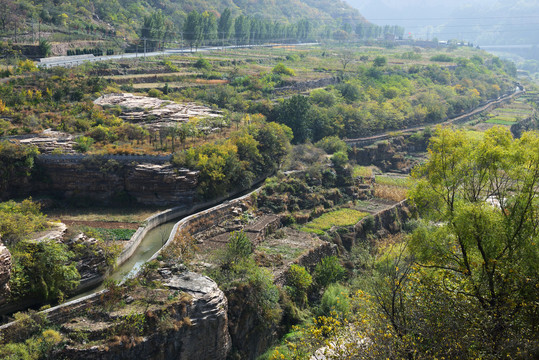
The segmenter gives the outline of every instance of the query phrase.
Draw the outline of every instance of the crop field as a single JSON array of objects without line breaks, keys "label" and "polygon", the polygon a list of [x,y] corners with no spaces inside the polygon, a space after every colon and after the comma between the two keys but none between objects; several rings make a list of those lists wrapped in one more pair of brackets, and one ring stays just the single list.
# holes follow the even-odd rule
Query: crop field
[{"label": "crop field", "polygon": [[516,100],[512,103],[496,109],[487,115],[488,119],[484,122],[488,124],[507,126],[510,126],[528,118],[533,115],[534,111],[532,107],[526,101],[531,99],[529,94],[527,94],[522,96]]},{"label": "crop field", "polygon": [[365,177],[372,177],[374,172],[373,169],[373,167],[367,166],[361,166],[357,165],[355,166],[354,166],[352,174],[353,177],[360,177],[358,176]]},{"label": "crop field", "polygon": [[514,118],[509,117],[505,117],[497,116],[486,121],[486,123],[499,125],[510,126],[517,123],[518,122],[514,120]]},{"label": "crop field", "polygon": [[374,193],[375,197],[382,199],[387,200],[398,202],[403,200],[407,198],[408,193],[408,189],[413,185],[413,180],[409,177],[405,177],[382,175],[377,175],[374,187],[375,192]]},{"label": "crop field", "polygon": [[349,209],[341,209],[327,213],[326,213],[310,222],[300,229],[301,231],[309,232],[320,235],[334,226],[350,226],[355,224],[364,217],[368,215],[367,213],[361,212],[357,210]]},{"label": "crop field", "polygon": [[383,185],[395,186],[405,188],[410,188],[413,184],[413,180],[409,177],[390,176],[388,175],[377,175],[376,178],[376,184]]}]

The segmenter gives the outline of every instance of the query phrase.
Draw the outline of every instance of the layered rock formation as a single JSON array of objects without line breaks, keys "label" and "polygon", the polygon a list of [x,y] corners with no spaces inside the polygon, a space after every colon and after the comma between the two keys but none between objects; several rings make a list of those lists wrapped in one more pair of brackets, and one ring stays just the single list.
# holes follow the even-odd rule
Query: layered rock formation
[{"label": "layered rock formation", "polygon": [[5,304],[10,294],[9,283],[11,272],[12,259],[9,250],[3,244],[0,237],[0,305]]},{"label": "layered rock formation", "polygon": [[197,173],[186,169],[177,169],[169,165],[118,161],[117,159],[104,157],[86,157],[81,159],[59,156],[55,159],[50,158],[44,159],[38,158],[36,164],[38,168],[39,178],[34,178],[32,193],[50,195],[60,198],[87,200],[93,203],[111,204],[128,202],[148,205],[165,206],[191,203],[196,193]]},{"label": "layered rock formation", "polygon": [[120,106],[122,110],[121,118],[131,122],[142,122],[147,127],[155,130],[173,125],[180,122],[186,122],[192,117],[221,117],[219,113],[207,107],[192,103],[187,103],[181,104],[155,98],[143,96],[137,96],[128,93],[111,94],[105,95],[95,100],[95,104],[102,106]]},{"label": "layered rock formation", "polygon": [[[189,302],[177,302],[163,313],[174,321],[183,324],[167,331],[156,331],[133,342],[129,339],[113,343],[109,342],[104,346],[96,346],[90,347],[69,345],[54,355],[53,358],[86,359],[118,360],[123,359],[196,360],[215,360],[226,359],[231,347],[231,342],[227,326],[227,312],[228,304],[225,295],[212,280],[202,275],[186,271],[181,273],[176,267],[158,269],[164,286],[171,291],[188,294]],[[79,316],[66,323],[65,318],[62,330],[66,332],[83,331],[88,332],[88,338],[102,339],[108,335],[115,325],[109,321],[97,321]],[[69,313],[69,309],[63,309],[63,313]],[[147,311],[144,316],[149,316]]]},{"label": "layered rock formation", "polygon": [[74,135],[49,129],[47,129],[38,134],[24,135],[11,137],[10,139],[19,143],[22,145],[32,145],[36,146],[41,154],[49,154],[55,151],[60,151],[67,154],[77,152],[72,148],[76,144]]}]

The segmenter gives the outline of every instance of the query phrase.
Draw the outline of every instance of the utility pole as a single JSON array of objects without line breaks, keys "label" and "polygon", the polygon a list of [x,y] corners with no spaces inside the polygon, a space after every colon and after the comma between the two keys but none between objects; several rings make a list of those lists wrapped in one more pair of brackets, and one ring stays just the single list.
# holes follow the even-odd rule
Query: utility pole
[{"label": "utility pole", "polygon": [[145,37],[144,39],[144,58],[146,58],[146,53],[147,49],[146,44],[147,39]]}]

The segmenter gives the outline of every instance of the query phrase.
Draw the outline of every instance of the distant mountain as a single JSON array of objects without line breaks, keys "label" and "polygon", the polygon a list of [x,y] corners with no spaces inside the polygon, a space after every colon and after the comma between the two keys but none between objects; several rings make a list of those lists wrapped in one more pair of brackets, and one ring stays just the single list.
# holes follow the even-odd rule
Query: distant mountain
[{"label": "distant mountain", "polygon": [[539,44],[539,0],[518,0],[514,1],[498,0],[454,0],[450,1],[432,0],[428,2],[421,0],[348,0],[349,4],[360,10],[367,20],[377,24],[393,24],[402,26],[415,38],[431,38],[436,37],[441,40],[457,39],[471,42],[481,45],[500,45]]}]

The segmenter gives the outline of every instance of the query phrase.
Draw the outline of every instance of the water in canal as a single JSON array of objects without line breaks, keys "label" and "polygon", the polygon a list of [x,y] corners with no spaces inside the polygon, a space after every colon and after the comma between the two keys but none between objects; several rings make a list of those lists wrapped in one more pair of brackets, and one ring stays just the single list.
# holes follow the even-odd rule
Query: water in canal
[{"label": "water in canal", "polygon": [[[150,258],[161,248],[168,239],[173,227],[179,220],[177,219],[172,221],[162,224],[149,231],[143,239],[131,257],[122,265],[116,268],[113,272],[107,279],[111,279],[116,281],[120,281],[131,274],[135,272]],[[68,301],[74,300],[86,296],[104,289],[104,285],[102,283],[100,286],[86,292],[80,294],[68,299]]]}]

